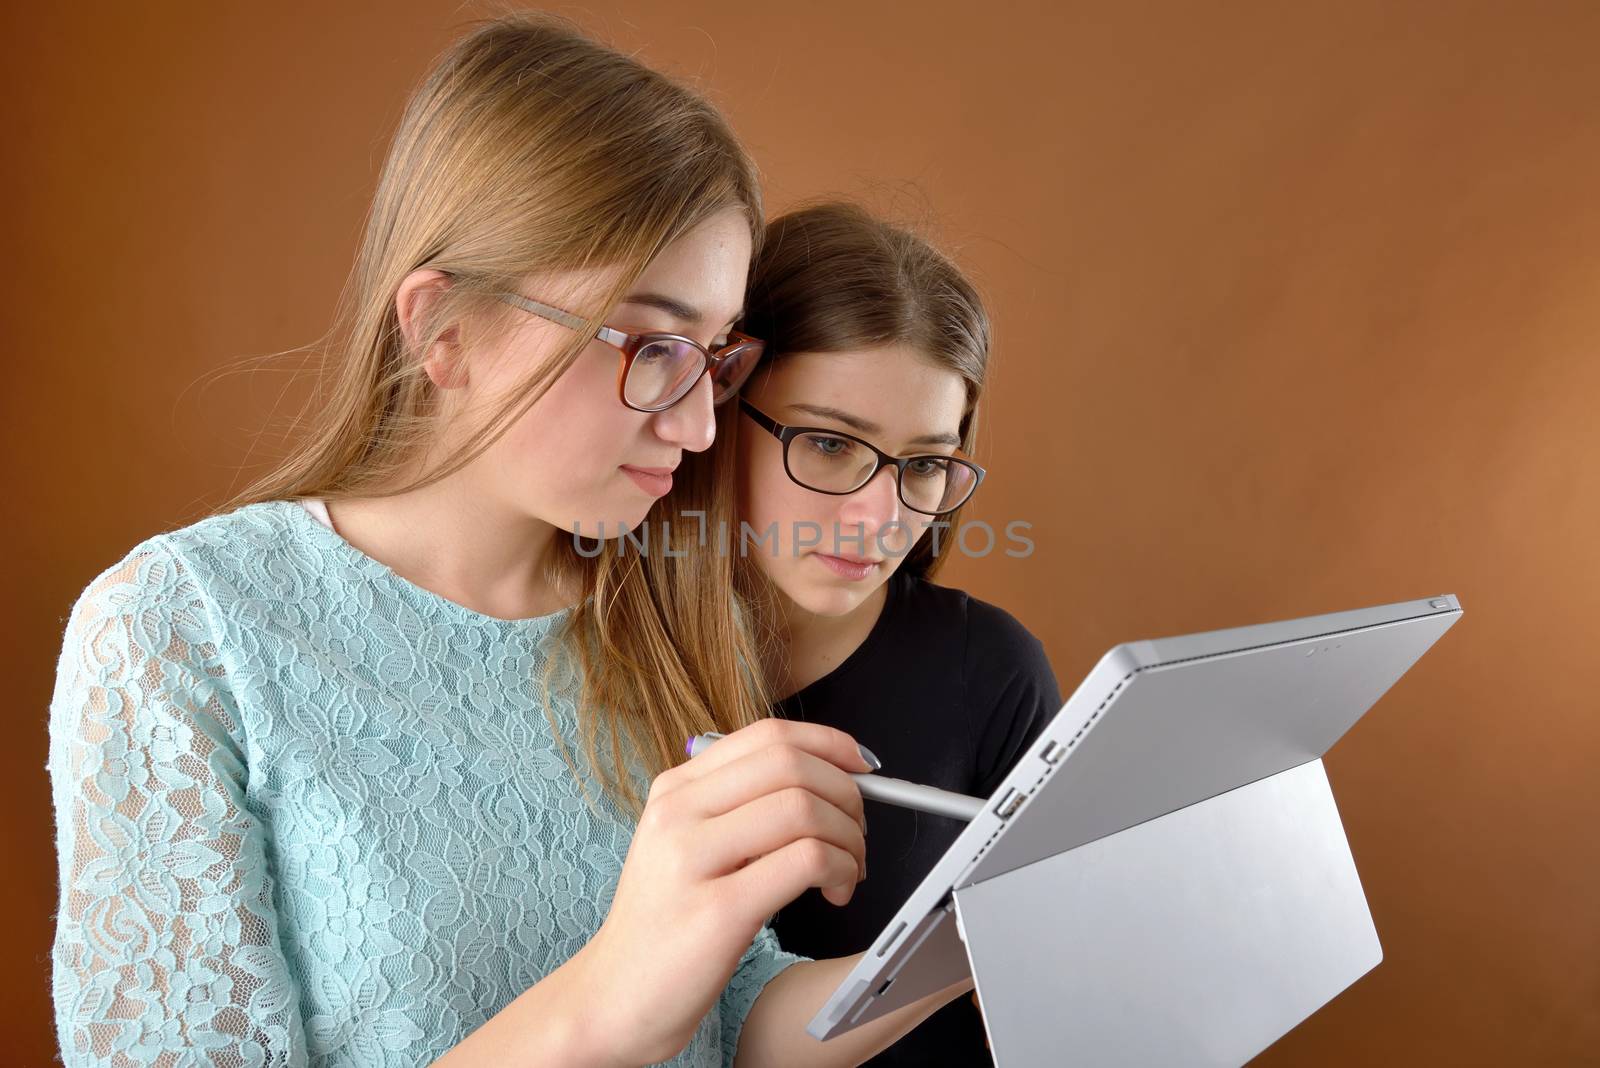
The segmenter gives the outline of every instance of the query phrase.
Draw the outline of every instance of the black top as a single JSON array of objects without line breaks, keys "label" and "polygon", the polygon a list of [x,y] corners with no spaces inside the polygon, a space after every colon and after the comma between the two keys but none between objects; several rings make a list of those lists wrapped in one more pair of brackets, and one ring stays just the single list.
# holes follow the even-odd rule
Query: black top
[{"label": "black top", "polygon": [[[891,576],[882,613],[865,641],[831,673],[778,703],[773,712],[787,718],[823,723],[847,731],[883,761],[882,774],[979,797],[988,797],[1060,707],[1059,689],[1040,642],[1007,612],[955,590],[899,573]],[[784,949],[814,958],[838,957],[866,950],[962,830],[963,822],[866,800],[867,875],[846,907],[838,908],[811,889],[779,913],[772,925]],[[961,996],[871,1061],[870,1065],[991,1065],[980,1016],[969,996]]]}]

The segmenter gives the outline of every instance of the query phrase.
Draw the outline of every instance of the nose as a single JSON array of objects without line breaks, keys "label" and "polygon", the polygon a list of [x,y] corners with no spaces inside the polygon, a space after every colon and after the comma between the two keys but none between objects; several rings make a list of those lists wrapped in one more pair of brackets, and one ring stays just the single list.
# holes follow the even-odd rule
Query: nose
[{"label": "nose", "polygon": [[901,509],[894,469],[886,466],[875,474],[866,485],[843,498],[839,511],[839,522],[843,531],[852,532],[859,528],[866,536],[873,537],[885,527],[899,519]]},{"label": "nose", "polygon": [[653,428],[656,435],[664,442],[692,452],[704,451],[713,443],[716,429],[713,402],[713,389],[709,373],[703,373],[687,395],[671,407],[653,416]]}]

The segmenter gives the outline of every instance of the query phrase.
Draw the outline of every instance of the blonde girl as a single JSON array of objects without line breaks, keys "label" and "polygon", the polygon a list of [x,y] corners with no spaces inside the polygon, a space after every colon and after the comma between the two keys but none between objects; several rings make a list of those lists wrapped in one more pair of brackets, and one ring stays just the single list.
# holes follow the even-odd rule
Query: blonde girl
[{"label": "blonde girl", "polygon": [[[803,1027],[852,960],[807,961],[779,950],[765,920],[809,886],[842,904],[864,873],[862,801],[847,773],[870,768],[868,753],[835,728],[767,720],[733,608],[728,561],[711,552],[645,556],[613,539],[660,513],[683,459],[711,445],[714,402],[736,391],[760,346],[736,331],[761,208],[752,166],[720,116],[698,97],[630,59],[544,17],[514,16],[489,23],[450,49],[409,102],[383,171],[331,348],[331,369],[301,448],[232,510],[143,542],[86,588],[68,622],[49,721],[61,888],[53,962],[58,1033],[67,1065],[386,1065],[857,1064],[961,991],[957,987],[822,1046]],[[730,737],[690,763],[679,756],[686,735],[716,728]]]}]

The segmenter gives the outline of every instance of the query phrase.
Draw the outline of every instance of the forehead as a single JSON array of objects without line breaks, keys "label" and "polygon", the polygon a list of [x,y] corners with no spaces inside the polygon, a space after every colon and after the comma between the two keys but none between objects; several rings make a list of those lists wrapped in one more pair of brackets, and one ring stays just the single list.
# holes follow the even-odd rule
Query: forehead
[{"label": "forehead", "polygon": [[752,248],[749,222],[742,209],[725,207],[674,241],[647,265],[634,286],[634,291],[658,293],[690,307],[715,325],[726,323],[741,309]]},{"label": "forehead", "polygon": [[746,387],[746,394],[767,405],[808,405],[833,408],[856,415],[903,436],[956,431],[966,411],[967,387],[962,375],[936,363],[912,347],[899,343],[845,352],[791,354],[774,361]]}]

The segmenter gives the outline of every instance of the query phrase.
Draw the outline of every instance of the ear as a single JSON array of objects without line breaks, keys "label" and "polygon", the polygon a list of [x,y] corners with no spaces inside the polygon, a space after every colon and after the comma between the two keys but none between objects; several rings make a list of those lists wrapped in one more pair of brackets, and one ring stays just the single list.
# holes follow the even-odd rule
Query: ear
[{"label": "ear", "polygon": [[[402,282],[397,291],[395,299],[398,324],[408,346],[413,352],[421,343],[422,327],[439,297],[451,286],[450,276],[436,270],[426,269],[411,272]],[[429,352],[422,354],[422,367],[429,378],[439,389],[456,389],[468,385],[467,365],[459,341],[459,329],[452,324],[434,343]]]}]

